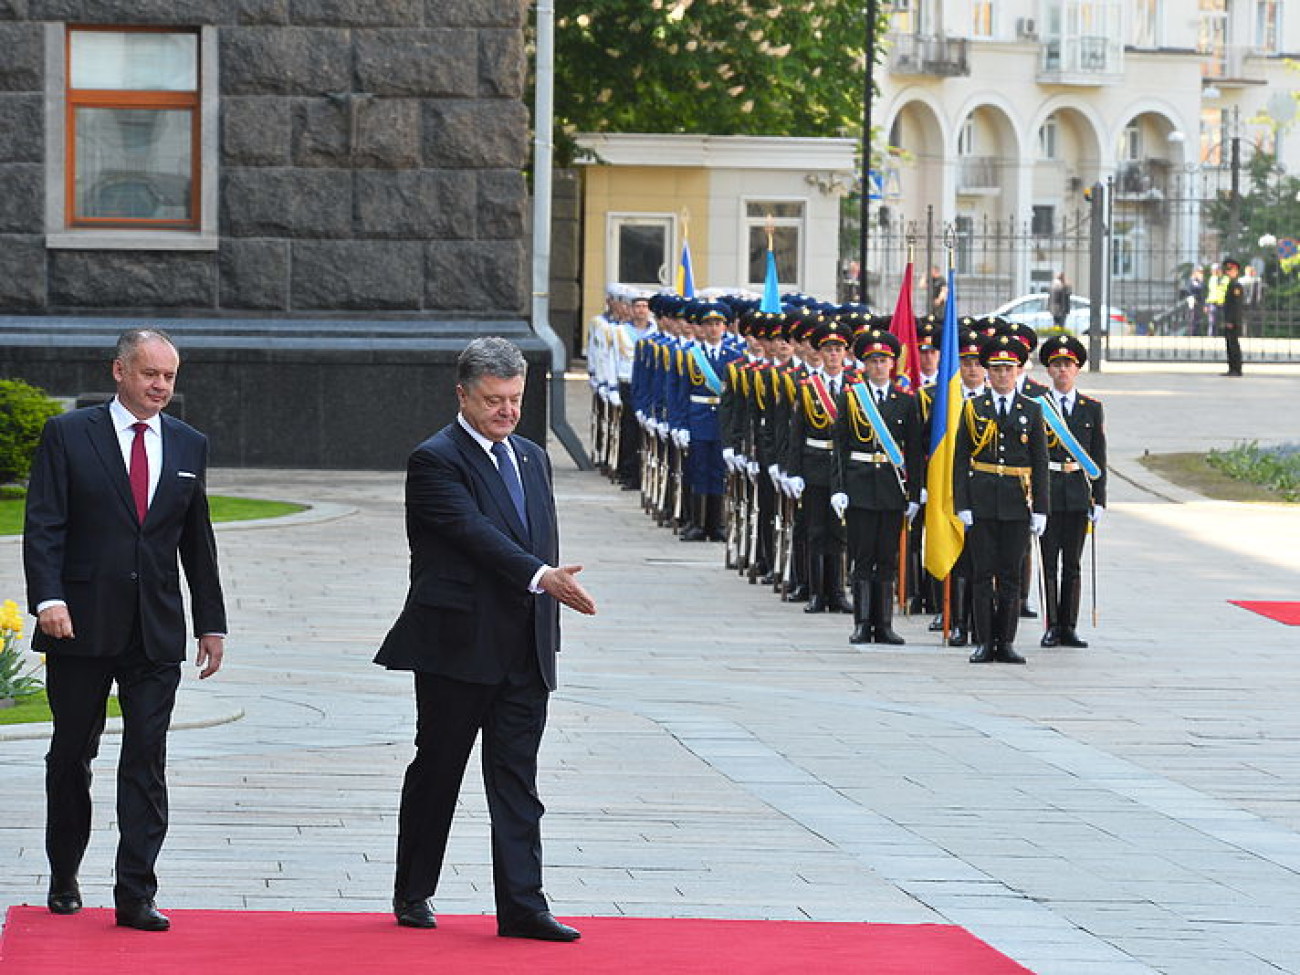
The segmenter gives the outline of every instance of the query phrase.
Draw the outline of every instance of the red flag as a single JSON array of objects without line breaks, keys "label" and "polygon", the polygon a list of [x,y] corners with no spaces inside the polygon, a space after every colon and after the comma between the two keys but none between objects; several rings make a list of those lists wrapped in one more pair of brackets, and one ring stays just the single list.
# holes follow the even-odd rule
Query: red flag
[{"label": "red flag", "polygon": [[906,266],[900,291],[892,317],[890,331],[900,340],[901,352],[895,368],[896,376],[905,379],[911,389],[915,391],[920,389],[919,350],[916,327],[916,321],[912,306],[913,266],[910,260]]}]

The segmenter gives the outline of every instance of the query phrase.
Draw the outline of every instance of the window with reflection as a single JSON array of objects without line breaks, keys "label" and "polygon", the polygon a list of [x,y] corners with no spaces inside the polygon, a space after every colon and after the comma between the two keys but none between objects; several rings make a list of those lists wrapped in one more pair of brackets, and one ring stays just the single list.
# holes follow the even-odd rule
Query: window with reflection
[{"label": "window with reflection", "polygon": [[172,29],[72,27],[67,32],[67,224],[76,227],[118,227],[148,229],[196,229],[199,225],[200,104],[199,33]]}]

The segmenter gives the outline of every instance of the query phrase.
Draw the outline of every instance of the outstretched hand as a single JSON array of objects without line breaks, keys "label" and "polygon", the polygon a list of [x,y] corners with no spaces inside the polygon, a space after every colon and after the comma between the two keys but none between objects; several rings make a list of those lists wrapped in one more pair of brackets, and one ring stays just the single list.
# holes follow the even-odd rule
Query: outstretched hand
[{"label": "outstretched hand", "polygon": [[572,565],[546,570],[538,583],[542,589],[563,604],[585,615],[596,615],[596,605],[593,598],[577,580],[576,575],[583,570],[581,565]]}]

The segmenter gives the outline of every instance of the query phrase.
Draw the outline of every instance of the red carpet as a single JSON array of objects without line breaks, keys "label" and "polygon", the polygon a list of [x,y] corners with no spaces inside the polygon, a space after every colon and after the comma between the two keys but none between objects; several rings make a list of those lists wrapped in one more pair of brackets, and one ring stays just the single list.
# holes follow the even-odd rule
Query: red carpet
[{"label": "red carpet", "polygon": [[1300,602],[1286,601],[1260,601],[1228,600],[1233,604],[1283,624],[1294,626],[1300,626]]},{"label": "red carpet", "polygon": [[491,916],[443,916],[435,932],[398,928],[389,916],[377,914],[204,911],[167,911],[174,924],[170,933],[158,934],[115,928],[108,909],[89,909],[75,916],[54,916],[42,907],[12,907],[0,943],[0,975],[242,975],[246,973],[297,975],[382,975],[388,973],[580,975],[685,975],[738,972],[757,975],[815,972],[819,975],[1011,975],[1028,971],[957,926],[681,919],[565,918],[581,928],[584,938],[575,944],[554,944],[497,938]]}]

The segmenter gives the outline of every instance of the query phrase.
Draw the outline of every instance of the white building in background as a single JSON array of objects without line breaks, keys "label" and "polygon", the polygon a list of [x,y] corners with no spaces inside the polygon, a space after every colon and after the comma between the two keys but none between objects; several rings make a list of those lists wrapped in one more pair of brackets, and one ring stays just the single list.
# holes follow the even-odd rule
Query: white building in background
[{"label": "white building in background", "polygon": [[[1210,177],[1220,186],[1234,136],[1246,161],[1257,148],[1275,153],[1288,174],[1300,173],[1300,124],[1280,130],[1264,121],[1264,113],[1285,124],[1297,110],[1291,92],[1300,88],[1300,74],[1287,67],[1287,58],[1300,58],[1300,0],[883,0],[892,12],[887,60],[875,73],[880,95],[872,116],[895,153],[875,166],[883,178],[885,216],[925,224],[927,207],[938,224],[952,226],[959,240],[989,226],[1024,224],[1047,237],[1084,204],[1083,189],[1114,178],[1114,246],[1110,268],[1117,279],[1167,275],[1167,268],[1141,267],[1142,255],[1156,253],[1191,261],[1212,259],[1195,224],[1179,217],[1170,202],[1199,193]],[[1031,248],[1012,268],[998,268],[997,292],[1015,294],[1045,286],[1054,268],[1050,252],[1037,257]],[[978,248],[969,249],[957,270],[979,278]]]}]

